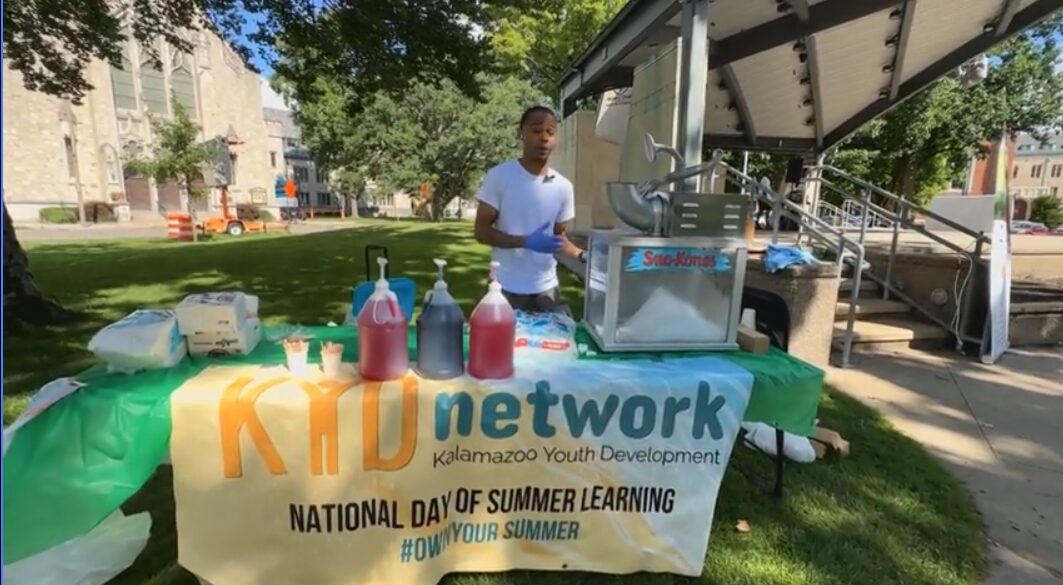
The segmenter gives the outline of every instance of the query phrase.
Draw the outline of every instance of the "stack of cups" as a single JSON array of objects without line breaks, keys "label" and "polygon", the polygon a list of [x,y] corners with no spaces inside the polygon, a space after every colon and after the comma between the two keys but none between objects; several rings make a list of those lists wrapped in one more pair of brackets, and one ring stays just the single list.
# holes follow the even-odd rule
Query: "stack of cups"
[{"label": "stack of cups", "polygon": [[322,366],[324,374],[327,379],[335,380],[342,377],[341,372],[343,345],[338,343],[328,342],[323,342],[321,350],[321,354]]},{"label": "stack of cups", "polygon": [[309,344],[305,339],[291,338],[283,341],[284,348],[287,360],[287,365],[291,374],[297,376],[306,376],[308,368],[308,354]]},{"label": "stack of cups", "polygon": [[743,309],[740,321],[740,324],[745,327],[755,330],[756,328],[756,324],[755,309],[747,308]]}]

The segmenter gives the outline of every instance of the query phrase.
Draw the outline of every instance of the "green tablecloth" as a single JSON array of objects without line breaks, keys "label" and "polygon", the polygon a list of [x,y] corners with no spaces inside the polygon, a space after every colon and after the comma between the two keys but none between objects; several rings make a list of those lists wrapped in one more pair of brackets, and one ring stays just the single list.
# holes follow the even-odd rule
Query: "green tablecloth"
[{"label": "green tablecloth", "polygon": [[[188,358],[173,368],[130,375],[108,373],[101,365],[76,376],[86,386],[49,408],[18,430],[3,460],[3,531],[9,536],[4,546],[4,565],[20,560],[91,530],[143,486],[168,453],[171,426],[169,396],[186,381],[211,364],[284,364],[284,349],[272,340],[282,331],[266,329],[263,340],[250,356],[219,358]],[[811,435],[822,386],[824,372],[780,351],[759,355],[731,351],[711,354],[731,361],[754,374],[755,381],[745,420],[767,423],[799,435]],[[316,340],[345,343],[344,361],[357,361],[357,333],[354,327],[307,327]],[[598,354],[586,334],[580,334],[581,359],[682,359],[696,354]],[[414,356],[415,338],[411,335],[410,350]],[[311,362],[320,359],[311,351]]]}]

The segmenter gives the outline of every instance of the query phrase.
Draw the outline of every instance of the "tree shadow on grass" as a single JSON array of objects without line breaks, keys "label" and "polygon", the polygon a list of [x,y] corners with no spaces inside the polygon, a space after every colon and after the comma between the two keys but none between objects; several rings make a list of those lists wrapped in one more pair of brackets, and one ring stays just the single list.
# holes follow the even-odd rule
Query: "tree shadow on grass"
[{"label": "tree shadow on grass", "polygon": [[485,290],[488,271],[488,249],[475,243],[465,225],[406,223],[398,225],[368,225],[351,229],[296,236],[253,237],[197,243],[138,241],[69,243],[35,246],[30,252],[33,271],[43,289],[69,307],[85,312],[87,319],[74,325],[24,331],[5,339],[5,396],[28,394],[51,379],[79,372],[94,363],[86,347],[93,334],[106,325],[139,308],[173,307],[188,294],[220,290],[241,290],[260,296],[262,317],[266,324],[322,324],[329,321],[342,322],[352,296],[352,288],[365,280],[364,246],[371,244],[388,246],[392,276],[407,276],[416,282],[420,294],[436,279],[432,257],[447,258],[452,293],[468,312]]}]

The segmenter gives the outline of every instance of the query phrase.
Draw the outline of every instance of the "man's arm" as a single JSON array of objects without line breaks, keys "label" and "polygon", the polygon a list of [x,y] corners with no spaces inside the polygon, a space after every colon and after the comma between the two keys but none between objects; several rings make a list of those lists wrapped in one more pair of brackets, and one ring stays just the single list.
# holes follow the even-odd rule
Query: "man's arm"
[{"label": "man's arm", "polygon": [[563,239],[562,247],[558,253],[562,255],[573,259],[582,261],[583,250],[571,242],[567,236],[567,231],[569,222],[564,222],[560,223],[556,223],[554,229],[554,233],[562,237]]},{"label": "man's arm", "polygon": [[479,243],[497,248],[515,249],[524,247],[524,237],[503,233],[494,226],[499,214],[497,209],[481,201],[478,205],[474,227],[474,236]]}]

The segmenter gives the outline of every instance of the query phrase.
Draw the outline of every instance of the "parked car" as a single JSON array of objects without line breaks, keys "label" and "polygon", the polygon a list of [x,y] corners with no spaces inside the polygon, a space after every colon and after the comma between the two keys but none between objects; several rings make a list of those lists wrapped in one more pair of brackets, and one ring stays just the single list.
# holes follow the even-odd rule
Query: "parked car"
[{"label": "parked car", "polygon": [[1031,234],[1048,233],[1048,229],[1044,224],[1039,222],[1025,221],[1011,221],[1011,230],[1013,234]]}]

